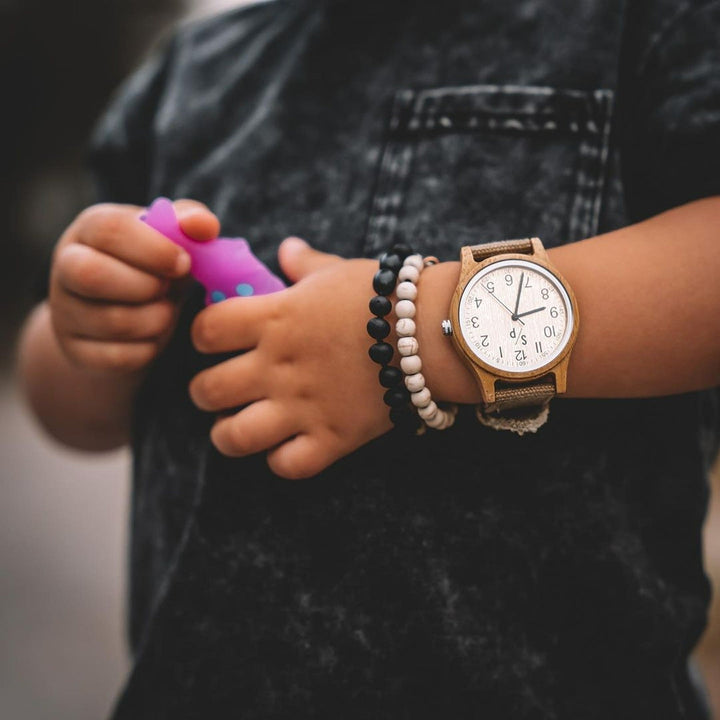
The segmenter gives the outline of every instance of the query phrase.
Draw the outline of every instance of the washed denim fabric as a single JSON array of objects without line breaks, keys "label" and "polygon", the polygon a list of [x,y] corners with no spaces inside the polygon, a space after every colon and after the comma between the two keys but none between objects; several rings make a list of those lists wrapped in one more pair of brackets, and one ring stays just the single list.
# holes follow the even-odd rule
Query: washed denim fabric
[{"label": "washed denim fabric", "polygon": [[[113,716],[118,720],[216,718],[334,718],[648,719],[704,717],[686,672],[686,660],[704,625],[708,590],[701,563],[700,529],[705,509],[707,464],[716,446],[718,416],[713,392],[639,400],[555,400],[547,427],[522,438],[480,427],[466,408],[453,430],[413,439],[387,434],[311,479],[293,483],[271,475],[261,455],[237,461],[220,456],[207,441],[212,418],[194,408],[186,391],[191,376],[219,358],[200,358],[189,343],[188,325],[203,304],[200,288],[186,303],[178,331],[142,389],[136,411],[131,563],[131,636],[135,665]],[[719,2],[589,0],[431,3],[370,2],[269,2],[183,28],[127,83],[98,128],[92,151],[101,199],[145,204],[158,195],[202,199],[220,216],[225,235],[243,235],[275,270],[277,244],[291,233],[342,256],[374,256],[398,238],[449,261],[463,244],[537,235],[550,247],[580,240],[720,190],[720,124]]]}]

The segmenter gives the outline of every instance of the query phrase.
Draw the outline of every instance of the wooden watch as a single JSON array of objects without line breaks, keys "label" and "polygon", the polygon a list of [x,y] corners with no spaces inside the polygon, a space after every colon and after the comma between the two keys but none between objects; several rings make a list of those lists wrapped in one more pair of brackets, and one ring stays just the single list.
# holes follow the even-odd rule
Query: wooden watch
[{"label": "wooden watch", "polygon": [[569,357],[578,332],[579,320],[576,300],[569,285],[549,262],[546,251],[538,237],[461,247],[461,274],[450,307],[450,318],[442,322],[443,333],[451,337],[456,350],[474,375],[481,390],[483,403],[478,409],[478,418],[486,425],[519,433],[534,431],[547,420],[549,402],[555,395],[565,393]]}]

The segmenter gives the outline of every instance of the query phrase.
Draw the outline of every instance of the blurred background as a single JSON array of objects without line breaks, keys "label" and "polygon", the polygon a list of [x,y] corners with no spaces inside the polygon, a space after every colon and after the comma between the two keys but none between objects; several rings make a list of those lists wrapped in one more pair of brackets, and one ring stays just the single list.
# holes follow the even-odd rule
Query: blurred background
[{"label": "blurred background", "polygon": [[[0,718],[11,720],[96,720],[106,717],[129,669],[124,627],[126,526],[129,491],[129,455],[124,451],[102,456],[81,455],[59,448],[42,436],[22,404],[12,378],[13,349],[20,323],[41,292],[39,282],[56,238],[80,210],[92,201],[92,191],[83,168],[85,143],[93,125],[117,85],[175,24],[245,3],[241,0],[76,0],[72,4],[48,0],[0,0],[0,72],[6,108],[0,119],[3,165],[0,175],[0,202],[6,230],[4,262],[0,263],[0,294],[3,310],[0,328]],[[720,604],[716,597],[711,613],[713,623],[696,654],[720,714]],[[715,490],[706,533],[706,567],[720,588],[720,471],[713,475]]]},{"label": "blurred background", "polygon": [[107,717],[129,669],[125,632],[125,563],[130,459],[126,451],[100,456],[83,455],[65,450],[43,437],[22,403],[12,378],[14,346],[20,323],[42,292],[42,280],[55,240],[77,213],[92,201],[92,189],[84,170],[85,145],[92,127],[120,81],[180,22],[242,4],[242,0],[74,0],[73,4],[54,0],[0,0],[0,81],[5,99],[0,121],[3,166],[0,172],[0,213],[6,226],[0,270],[0,494],[0,717],[4,720],[100,720]]}]

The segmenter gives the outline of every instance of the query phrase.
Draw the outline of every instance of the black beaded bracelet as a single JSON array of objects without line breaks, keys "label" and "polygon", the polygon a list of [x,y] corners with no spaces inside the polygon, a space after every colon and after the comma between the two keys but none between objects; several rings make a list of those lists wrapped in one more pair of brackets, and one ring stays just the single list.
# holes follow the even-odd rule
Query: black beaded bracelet
[{"label": "black beaded bracelet", "polygon": [[414,253],[411,247],[398,243],[380,257],[378,270],[373,277],[373,289],[378,294],[370,300],[369,309],[374,316],[367,322],[367,333],[376,341],[369,349],[369,357],[381,366],[378,377],[382,387],[386,389],[382,400],[390,407],[390,419],[396,427],[408,432],[418,432],[424,426],[410,405],[410,394],[403,384],[404,374],[400,369],[390,365],[394,354],[393,346],[384,340],[392,331],[389,323],[385,318],[393,310],[390,298],[396,287],[399,272],[406,257]]}]

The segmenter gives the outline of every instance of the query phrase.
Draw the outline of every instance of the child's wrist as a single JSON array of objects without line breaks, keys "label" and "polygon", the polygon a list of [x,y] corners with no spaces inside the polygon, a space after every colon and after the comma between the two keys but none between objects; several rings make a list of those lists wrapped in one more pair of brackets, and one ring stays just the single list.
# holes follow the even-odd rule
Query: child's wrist
[{"label": "child's wrist", "polygon": [[418,342],[422,350],[423,373],[436,401],[469,404],[481,402],[481,393],[471,373],[454,349],[451,340],[442,334],[441,327],[442,320],[447,319],[452,296],[458,282],[460,262],[444,262],[427,268],[423,273],[418,286],[418,295],[415,302],[417,310],[416,321]]}]

